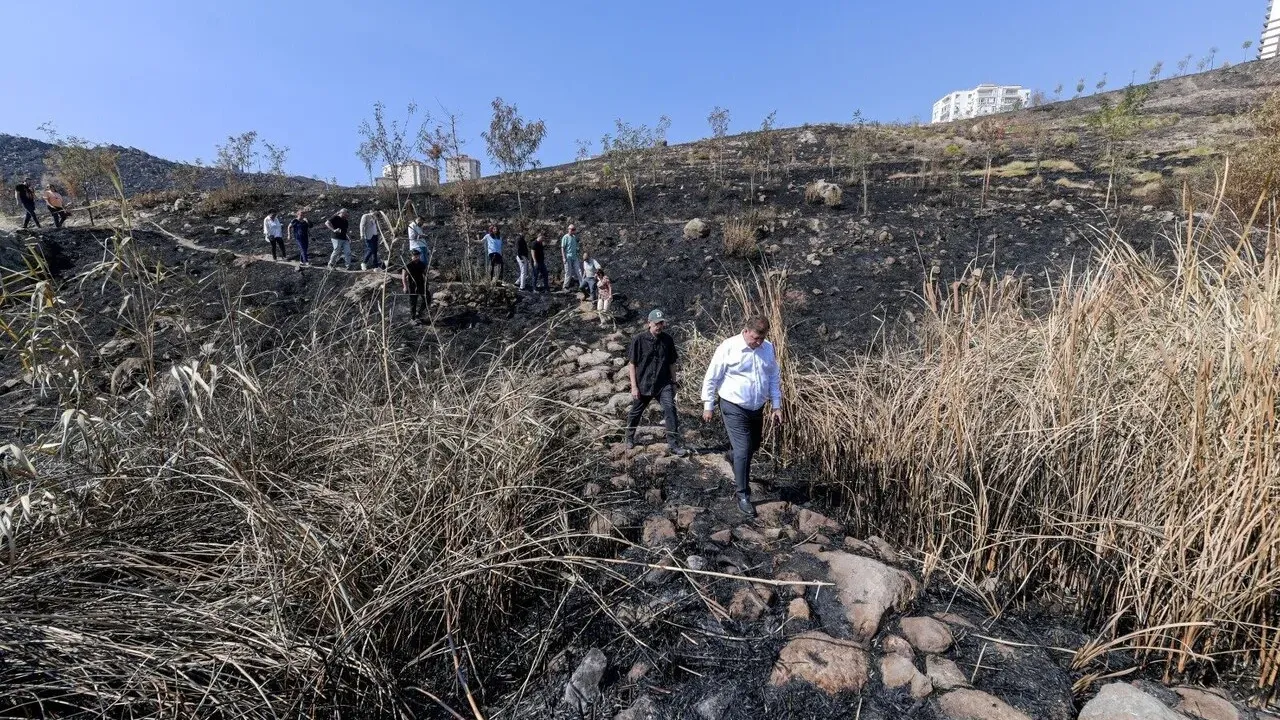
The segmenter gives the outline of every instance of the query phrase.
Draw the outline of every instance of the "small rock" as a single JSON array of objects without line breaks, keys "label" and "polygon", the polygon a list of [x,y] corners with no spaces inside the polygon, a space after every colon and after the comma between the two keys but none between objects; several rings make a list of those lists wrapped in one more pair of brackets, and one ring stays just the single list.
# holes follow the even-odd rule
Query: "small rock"
[{"label": "small rock", "polygon": [[897,635],[890,634],[885,637],[882,642],[882,649],[885,654],[894,654],[901,655],[910,659],[914,657],[914,651],[910,643],[905,639]]},{"label": "small rock", "polygon": [[706,558],[700,555],[691,555],[686,558],[686,564],[689,569],[695,571],[704,571],[708,566],[708,562]]},{"label": "small rock", "polygon": [[733,695],[728,691],[720,691],[701,700],[694,708],[699,720],[721,720],[732,703]]},{"label": "small rock", "polygon": [[967,689],[960,689],[949,692],[941,697],[939,705],[943,712],[953,720],[1031,720],[1027,715],[1017,710],[998,698],[982,691]]},{"label": "small rock", "polygon": [[598,700],[600,696],[598,685],[608,665],[607,657],[599,648],[591,648],[573,673],[564,690],[564,703],[583,714],[587,713]]},{"label": "small rock", "polygon": [[642,533],[642,541],[646,546],[653,547],[676,539],[676,529],[673,523],[663,516],[652,516],[645,520]]},{"label": "small rock", "polygon": [[736,528],[732,531],[733,537],[744,543],[761,546],[767,545],[767,540],[762,534],[747,526],[743,525]]},{"label": "small rock", "polygon": [[583,491],[584,498],[589,498],[599,496],[602,490],[601,486],[596,483],[587,483]]},{"label": "small rock", "polygon": [[819,513],[806,509],[801,509],[797,515],[796,522],[797,529],[802,536],[811,536],[816,534],[830,532],[841,533],[843,529],[839,523]]},{"label": "small rock", "polygon": [[920,673],[909,658],[894,654],[883,656],[880,662],[882,681],[886,688],[893,689],[908,687],[912,697],[919,699],[927,696],[934,690],[927,677]]},{"label": "small rock", "polygon": [[710,235],[711,228],[709,224],[699,218],[695,218],[686,223],[683,230],[683,237],[687,240],[706,238]]},{"label": "small rock", "polygon": [[950,629],[944,624],[930,617],[909,617],[901,619],[900,623],[902,632],[910,643],[917,649],[923,652],[931,654],[939,654],[944,652],[951,646],[953,639]]},{"label": "small rock", "polygon": [[619,712],[614,716],[614,720],[660,720],[664,717],[655,702],[647,695],[642,695],[631,707]]},{"label": "small rock", "polygon": [[634,684],[638,683],[652,670],[652,666],[647,662],[642,660],[634,663],[627,673],[626,678],[629,683]]},{"label": "small rock", "polygon": [[831,695],[835,695],[843,692],[860,692],[866,684],[869,676],[869,662],[865,651],[856,642],[835,638],[820,631],[809,631],[794,638],[784,646],[770,676],[769,684],[777,688],[793,681],[806,682]]},{"label": "small rock", "polygon": [[234,227],[242,225],[243,219],[239,216],[231,216],[226,219],[227,224]]},{"label": "small rock", "polygon": [[227,227],[221,226],[214,226],[213,231],[213,235],[231,235],[231,229]]},{"label": "small rock", "polygon": [[942,690],[949,690],[969,687],[969,681],[956,663],[946,658],[931,655],[926,658],[926,675],[930,680],[935,688]]},{"label": "small rock", "polygon": [[1205,720],[1240,720],[1240,713],[1230,701],[1209,691],[1187,687],[1172,688],[1181,698],[1177,709],[1184,712]]},{"label": "small rock", "polygon": [[734,594],[727,611],[732,619],[743,621],[754,621],[759,619],[767,609],[773,595],[772,591],[766,587],[752,585],[745,587],[739,588]]},{"label": "small rock", "polygon": [[1078,716],[1079,720],[1185,720],[1184,716],[1171,710],[1158,700],[1127,683],[1115,682],[1102,687],[1098,694],[1085,705]]},{"label": "small rock", "polygon": [[635,480],[631,477],[627,475],[620,475],[610,479],[610,485],[617,490],[625,490],[632,489],[635,485]]},{"label": "small rock", "polygon": [[799,583],[803,583],[803,579],[798,573],[791,571],[786,571],[775,575],[774,579],[781,582],[792,583],[784,586],[785,590],[794,596],[803,597],[807,586]]},{"label": "small rock", "polygon": [[1065,202],[1060,199],[1052,199],[1048,204],[1048,209],[1063,209],[1065,206]]},{"label": "small rock", "polygon": [[723,529],[710,534],[710,540],[721,545],[728,545],[732,540],[732,531],[728,529]]},{"label": "small rock", "polygon": [[801,597],[796,597],[789,602],[788,607],[788,619],[795,621],[809,621],[811,617],[810,609],[808,603]]},{"label": "small rock", "polygon": [[652,488],[647,491],[645,496],[646,501],[654,505],[660,505],[663,501],[663,490],[660,488]]},{"label": "small rock", "polygon": [[696,520],[698,515],[705,512],[705,508],[685,505],[681,505],[675,509],[675,521],[678,528],[682,530],[688,530]]},{"label": "small rock", "polygon": [[756,505],[756,509],[758,518],[767,525],[776,525],[780,523],[783,517],[790,507],[790,503],[783,501],[771,501]]}]

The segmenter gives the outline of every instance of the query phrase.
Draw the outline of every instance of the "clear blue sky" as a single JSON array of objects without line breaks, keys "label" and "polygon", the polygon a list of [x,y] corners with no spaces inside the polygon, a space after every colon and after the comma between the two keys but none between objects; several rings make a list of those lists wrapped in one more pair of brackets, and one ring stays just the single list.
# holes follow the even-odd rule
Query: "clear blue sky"
[{"label": "clear blue sky", "polygon": [[932,102],[947,92],[983,82],[1029,85],[1049,92],[1061,81],[1069,93],[1082,75],[1090,87],[1106,71],[1112,88],[1126,84],[1133,70],[1143,79],[1157,59],[1169,69],[1189,52],[1199,59],[1214,45],[1233,63],[1243,60],[1242,41],[1258,40],[1267,0],[841,0],[818,2],[697,0],[632,2],[465,0],[370,0],[361,3],[332,0],[66,0],[53,18],[39,5],[26,6],[30,30],[9,32],[5,112],[0,115],[0,132],[36,137],[39,124],[52,120],[62,134],[138,147],[166,158],[209,160],[225,136],[254,128],[264,139],[291,147],[287,170],[355,184],[366,178],[355,151],[358,125],[378,99],[399,114],[410,99],[435,112],[441,103],[463,114],[469,152],[491,169],[479,132],[486,127],[493,96],[516,103],[525,117],[546,119],[549,131],[540,156],[544,165],[570,161],[577,137],[597,141],[617,117],[652,125],[662,113],[672,117],[672,143],[708,135],[706,116],[715,104],[731,110],[733,131],[751,130],[774,108],[779,126],[847,120],[855,108],[877,121],[927,119]]}]

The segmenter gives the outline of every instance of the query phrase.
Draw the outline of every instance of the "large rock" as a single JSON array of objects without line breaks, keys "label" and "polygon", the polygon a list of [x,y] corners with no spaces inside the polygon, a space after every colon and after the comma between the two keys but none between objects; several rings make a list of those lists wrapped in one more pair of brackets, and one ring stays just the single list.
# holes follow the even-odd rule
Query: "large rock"
[{"label": "large rock", "polygon": [[608,352],[601,350],[595,350],[578,356],[576,360],[581,367],[590,367],[603,365],[609,362],[612,357]]},{"label": "large rock", "polygon": [[827,564],[829,580],[836,586],[837,596],[853,629],[855,639],[862,643],[869,641],[877,632],[884,614],[890,610],[901,611],[918,596],[919,586],[914,577],[903,571],[893,568],[873,559],[834,550],[813,553]]},{"label": "large rock", "polygon": [[951,690],[959,688],[967,688],[970,684],[968,679],[956,663],[951,660],[935,656],[927,656],[926,661],[926,675],[937,690]]},{"label": "large rock", "polygon": [[839,207],[842,203],[842,189],[836,184],[823,180],[818,180],[806,186],[805,193],[805,200],[809,203],[820,203],[829,207]]},{"label": "large rock", "polygon": [[711,229],[710,225],[706,222],[699,218],[694,218],[686,223],[683,230],[683,237],[688,240],[705,238],[709,236]]},{"label": "large rock", "polygon": [[907,617],[900,621],[902,633],[914,647],[922,652],[933,654],[939,654],[944,652],[952,645],[953,637],[949,628],[941,622],[931,617]]},{"label": "large rock", "polygon": [[867,683],[869,661],[866,653],[857,642],[834,638],[820,631],[810,631],[796,637],[784,646],[769,679],[770,686],[779,687],[794,681],[807,683],[831,695],[846,692],[860,692]]},{"label": "large rock", "polygon": [[960,689],[949,692],[941,697],[939,705],[943,713],[952,720],[1032,720],[1025,714],[1010,706],[1002,700],[982,691],[967,689]]},{"label": "large rock", "polygon": [[642,536],[643,542],[646,546],[652,547],[675,540],[677,536],[675,525],[668,519],[662,516],[654,516],[647,519],[644,524]]},{"label": "large rock", "polygon": [[583,714],[587,713],[600,698],[599,683],[608,665],[608,659],[600,649],[592,648],[586,654],[573,673],[564,690],[564,700],[565,704]]},{"label": "large rock", "polygon": [[801,509],[796,516],[796,526],[799,533],[803,536],[810,536],[818,534],[832,534],[837,535],[843,533],[843,528],[840,523],[822,514],[806,509]]},{"label": "large rock", "polygon": [[1127,683],[1117,682],[1103,686],[1097,695],[1086,704],[1079,714],[1079,720],[1187,720],[1185,716],[1170,709],[1158,700]]}]

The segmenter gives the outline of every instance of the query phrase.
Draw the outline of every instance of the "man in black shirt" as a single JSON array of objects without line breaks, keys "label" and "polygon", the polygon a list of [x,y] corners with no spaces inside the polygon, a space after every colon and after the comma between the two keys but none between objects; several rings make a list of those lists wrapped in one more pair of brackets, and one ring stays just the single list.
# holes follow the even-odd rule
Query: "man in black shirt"
[{"label": "man in black shirt", "polygon": [[411,306],[411,316],[415,321],[420,319],[420,309],[424,314],[430,302],[427,290],[427,266],[422,257],[421,248],[412,248],[412,260],[407,264],[402,275],[402,281],[405,292],[409,294]]},{"label": "man in black shirt", "polygon": [[37,228],[41,227],[40,221],[35,211],[35,195],[30,185],[31,181],[27,179],[20,182],[15,185],[15,197],[24,209],[25,213],[23,224],[25,230],[33,220]]},{"label": "man in black shirt", "polygon": [[328,267],[332,268],[341,254],[344,260],[345,269],[351,270],[351,248],[348,236],[349,223],[347,218],[348,212],[345,208],[339,210],[336,214],[328,219],[324,225],[332,231],[332,251],[328,263]]},{"label": "man in black shirt", "polygon": [[543,235],[540,231],[530,245],[530,250],[532,265],[532,272],[533,288],[535,292],[539,290],[539,279],[541,279],[541,288],[543,292],[549,293],[549,277],[545,259],[545,248]]},{"label": "man in black shirt", "polygon": [[528,290],[528,283],[531,273],[530,248],[523,233],[516,235],[516,259],[518,266],[518,273],[517,288],[522,291]]},{"label": "man in black shirt", "polygon": [[683,455],[688,452],[679,446],[678,421],[675,405],[675,393],[678,383],[676,372],[678,356],[673,339],[664,332],[666,321],[665,314],[658,308],[649,313],[646,331],[640,333],[632,339],[628,351],[628,362],[631,391],[633,399],[628,415],[625,438],[628,449],[635,446],[635,430],[646,408],[655,397],[659,400],[664,413],[669,450],[675,455]]}]

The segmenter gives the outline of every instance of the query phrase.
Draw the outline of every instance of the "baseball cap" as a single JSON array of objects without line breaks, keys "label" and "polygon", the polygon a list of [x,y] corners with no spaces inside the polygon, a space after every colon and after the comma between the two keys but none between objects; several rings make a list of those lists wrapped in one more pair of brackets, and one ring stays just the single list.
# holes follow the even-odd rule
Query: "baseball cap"
[{"label": "baseball cap", "polygon": [[653,323],[662,322],[666,322],[667,318],[664,312],[660,309],[654,308],[648,315],[648,322]]}]

